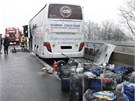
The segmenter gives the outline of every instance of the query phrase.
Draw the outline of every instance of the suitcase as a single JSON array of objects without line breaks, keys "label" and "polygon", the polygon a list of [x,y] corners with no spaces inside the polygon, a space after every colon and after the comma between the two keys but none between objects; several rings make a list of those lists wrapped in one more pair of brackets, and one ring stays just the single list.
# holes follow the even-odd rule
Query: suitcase
[{"label": "suitcase", "polygon": [[70,90],[69,97],[70,101],[82,101],[83,96],[83,92],[88,88],[88,80],[89,78],[84,74],[74,74],[73,76],[72,74],[70,81],[71,79],[70,84]]},{"label": "suitcase", "polygon": [[130,81],[130,74],[135,71],[135,67],[131,66],[126,67],[122,66],[117,66],[115,67],[113,72],[121,75],[122,76],[122,80]]},{"label": "suitcase", "polygon": [[64,92],[69,92],[70,90],[70,78],[63,78],[65,77],[61,78],[61,91]]},{"label": "suitcase", "polygon": [[61,80],[61,91],[64,92],[64,91],[69,92],[70,90],[70,77],[73,72],[74,74],[74,71],[70,70],[70,67],[66,66],[67,67],[63,67],[60,72],[59,76]]},{"label": "suitcase", "polygon": [[83,97],[83,101],[103,101],[98,98],[92,97],[93,92],[96,92],[104,90],[103,89],[102,83],[101,79],[96,78],[94,79],[95,78],[89,80],[87,90],[84,92]]},{"label": "suitcase", "polygon": [[103,73],[103,69],[99,67],[95,66],[93,66],[89,69],[85,71],[87,71],[91,72],[97,76],[100,76],[101,73]]},{"label": "suitcase", "polygon": [[92,78],[94,79],[89,79],[88,88],[86,89],[90,89],[94,91],[99,91],[103,90],[103,86],[102,81],[101,79],[95,78],[96,79]]},{"label": "suitcase", "polygon": [[135,101],[135,84],[133,83],[129,84],[125,84],[123,87],[123,90],[124,94],[128,97],[129,101]]},{"label": "suitcase", "polygon": [[103,89],[106,90],[115,90],[117,85],[117,80],[116,82],[117,77],[116,79],[116,74],[112,72],[105,72],[104,74],[103,72],[103,77],[101,77],[103,84]]},{"label": "suitcase", "polygon": [[70,77],[72,74],[76,74],[76,72],[83,72],[83,68],[79,67],[77,69],[77,63],[74,62],[63,66],[62,66],[60,71],[59,76],[61,80],[61,90],[64,91],[70,91]]},{"label": "suitcase", "polygon": [[135,72],[135,67],[131,66],[127,67],[121,66],[116,66],[114,69],[114,73],[121,74],[123,76],[133,72],[134,70]]},{"label": "suitcase", "polygon": [[83,74],[76,74],[71,78],[70,91],[70,101],[82,101],[84,92],[88,89],[89,89],[93,90],[98,91],[103,89],[102,84],[102,83],[101,79],[95,79],[91,78],[91,80],[87,75]]},{"label": "suitcase", "polygon": [[83,67],[81,67],[79,61],[73,59],[69,59],[68,63],[66,65],[64,62],[60,61],[59,65],[61,66],[58,67],[58,71],[59,73],[58,74],[60,78],[64,76],[69,76],[73,73],[78,73],[79,71],[79,73],[84,71]]}]

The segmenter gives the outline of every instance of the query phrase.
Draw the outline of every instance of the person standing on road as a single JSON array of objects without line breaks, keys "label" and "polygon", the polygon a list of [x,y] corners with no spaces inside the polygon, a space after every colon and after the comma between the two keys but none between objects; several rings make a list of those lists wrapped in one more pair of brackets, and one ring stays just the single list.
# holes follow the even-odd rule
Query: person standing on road
[{"label": "person standing on road", "polygon": [[2,34],[0,34],[0,54],[2,54],[1,49],[2,51]]},{"label": "person standing on road", "polygon": [[5,34],[4,43],[3,41],[4,49],[4,54],[8,54],[8,48],[10,43],[8,38]]},{"label": "person standing on road", "polygon": [[21,47],[24,47],[25,45],[25,37],[26,36],[22,35],[21,40]]}]

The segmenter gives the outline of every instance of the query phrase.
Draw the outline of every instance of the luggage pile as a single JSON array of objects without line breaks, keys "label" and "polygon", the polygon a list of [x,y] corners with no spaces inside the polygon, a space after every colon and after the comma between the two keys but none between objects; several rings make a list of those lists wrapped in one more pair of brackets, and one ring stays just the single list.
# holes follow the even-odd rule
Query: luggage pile
[{"label": "luggage pile", "polygon": [[114,48],[114,47],[109,48],[106,46],[102,46],[105,47],[101,49],[98,54],[94,60],[94,61],[87,60],[83,61],[80,61],[77,59],[70,58],[68,62],[69,63],[67,63],[62,60],[58,61],[57,64],[57,73],[59,77],[61,80],[61,90],[64,91],[69,92],[70,100],[71,101],[135,101],[134,99],[135,93],[135,67],[131,66],[116,66],[113,64],[108,64],[108,61],[112,52]]},{"label": "luggage pile", "polygon": [[[90,70],[91,71],[84,71],[84,73],[82,74],[75,74],[71,76],[70,77],[70,101],[82,101],[82,99],[86,97],[83,96],[85,95],[87,91],[88,90],[92,91],[91,92],[91,95],[89,95],[89,99],[83,101],[91,101],[91,98],[93,98],[94,95],[92,94],[97,94],[100,96],[99,97],[96,96],[95,95],[94,99],[102,99],[101,101],[134,101],[134,97],[135,91],[134,93],[135,89],[130,90],[133,92],[131,93],[129,92],[131,87],[129,89],[125,89],[125,86],[128,87],[125,85],[129,84],[129,85],[133,83],[134,84],[135,83],[134,80],[126,79],[129,78],[134,78],[135,80],[135,76],[133,77],[131,76],[135,71],[134,69],[135,67],[132,67],[132,71],[131,72],[131,67],[127,67],[125,68],[126,70],[123,69],[123,71],[127,71],[129,72],[124,72],[120,75],[116,73],[114,73],[115,68],[118,68],[116,67],[115,66],[114,70],[106,70],[106,72],[103,68],[102,72],[103,71],[102,73],[101,70],[96,69],[97,73],[96,74],[94,70],[94,72]],[[110,99],[104,96],[98,94],[100,94],[103,93],[104,95],[105,91],[107,93],[106,96],[109,96],[113,94],[117,97],[115,99],[115,97],[109,100]],[[129,82],[122,85],[121,88],[116,90],[116,89],[118,85],[126,81],[127,82]],[[100,101],[101,100],[94,100],[96,101]],[[120,100],[120,99],[124,99],[125,100]],[[120,67],[123,68],[123,66]],[[132,86],[132,88],[133,88],[133,84]],[[121,96],[121,97],[118,96],[122,95]],[[99,74],[100,72],[100,76]],[[94,73],[94,77],[93,75]],[[128,75],[125,75],[126,74]],[[129,93],[126,93],[127,92]],[[126,100],[127,99],[129,100]]]}]

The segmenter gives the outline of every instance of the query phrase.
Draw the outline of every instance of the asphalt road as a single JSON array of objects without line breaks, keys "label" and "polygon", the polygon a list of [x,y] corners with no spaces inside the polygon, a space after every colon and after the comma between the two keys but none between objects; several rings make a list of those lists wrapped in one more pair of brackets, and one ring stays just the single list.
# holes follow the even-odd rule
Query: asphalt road
[{"label": "asphalt road", "polygon": [[22,52],[12,53],[10,51],[8,55],[1,54],[0,57],[0,98],[1,98],[0,101],[68,101],[69,97],[67,93],[62,93],[60,87],[60,82],[56,77],[55,75],[49,74],[43,74],[41,71],[41,70],[44,66],[30,53],[26,53]]}]

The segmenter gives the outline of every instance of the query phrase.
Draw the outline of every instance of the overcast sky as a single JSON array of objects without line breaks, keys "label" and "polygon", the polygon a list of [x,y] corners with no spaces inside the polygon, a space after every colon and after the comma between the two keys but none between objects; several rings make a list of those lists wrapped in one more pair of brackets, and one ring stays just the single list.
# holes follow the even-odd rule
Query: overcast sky
[{"label": "overcast sky", "polygon": [[82,6],[83,6],[84,15],[85,21],[89,21],[90,20],[94,22],[101,23],[101,22],[106,20],[110,20],[114,22],[117,22],[119,18],[119,13],[118,8],[123,4],[125,0],[1,0],[0,3],[0,33],[4,33],[4,29],[7,27],[18,27],[22,29],[22,28],[23,25],[27,25],[29,21],[47,2],[54,2],[52,1],[58,2],[62,2],[66,3],[67,2],[81,5]]}]

